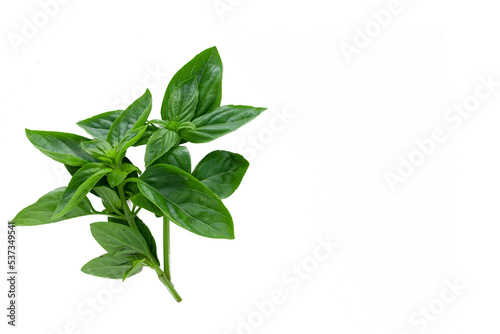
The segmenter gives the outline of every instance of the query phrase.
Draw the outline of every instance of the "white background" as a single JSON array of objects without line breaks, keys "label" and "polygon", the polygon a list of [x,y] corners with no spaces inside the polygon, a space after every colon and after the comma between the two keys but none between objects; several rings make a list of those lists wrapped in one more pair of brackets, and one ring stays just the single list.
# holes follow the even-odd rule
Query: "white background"
[{"label": "white background", "polygon": [[[179,1],[63,1],[45,23],[41,1],[3,1],[0,6],[1,50],[1,221],[5,222],[45,193],[68,182],[69,177],[59,164],[39,153],[25,137],[24,128],[84,133],[74,122],[126,105],[148,86],[153,94],[153,116],[157,118],[165,89],[171,76],[197,53],[216,44],[224,62],[223,104],[247,104],[270,109],[237,132],[205,145],[189,145],[194,164],[214,148],[244,153],[252,164],[238,191],[225,202],[235,219],[235,241],[205,239],[174,226],[172,233],[172,279],[184,301],[177,305],[150,269],[130,279],[121,292],[119,281],[110,292],[107,280],[80,273],[81,265],[104,252],[89,233],[90,217],[50,225],[18,229],[19,280],[18,328],[6,326],[6,281],[2,278],[2,325],[11,333],[132,333],[136,332],[217,333],[493,333],[500,331],[499,211],[500,86],[457,126],[442,119],[450,107],[473,99],[481,77],[500,82],[500,53],[498,9],[493,1],[401,1],[396,13],[381,27],[370,13],[392,8],[389,1],[267,1],[263,0]],[[412,173],[392,189],[385,178],[388,172],[396,173],[402,157],[419,156],[417,142],[429,138],[438,127],[447,135]],[[374,28],[368,42],[348,59],[340,46],[353,43],[358,30]],[[311,257],[319,245],[318,240],[332,239],[340,245],[320,262]],[[143,215],[161,247],[161,222],[148,214]],[[305,266],[309,276],[300,278],[289,271],[293,265]],[[281,303],[270,306],[268,300],[275,289],[282,292]],[[2,263],[6,264],[5,239],[6,227],[1,227]],[[140,164],[143,147],[129,151],[132,160]],[[26,22],[36,23],[40,28],[26,37]],[[455,295],[447,290],[450,283],[461,285]],[[11,42],[13,36],[26,38],[17,46]],[[217,11],[213,4],[225,5],[225,12]],[[260,311],[255,303],[267,305],[267,312]],[[96,298],[98,312],[88,302]]]}]

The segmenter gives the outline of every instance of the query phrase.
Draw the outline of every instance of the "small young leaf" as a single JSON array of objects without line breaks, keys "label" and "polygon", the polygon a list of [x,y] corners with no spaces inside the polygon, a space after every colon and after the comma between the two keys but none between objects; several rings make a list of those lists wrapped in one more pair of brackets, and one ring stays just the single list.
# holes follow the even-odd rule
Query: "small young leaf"
[{"label": "small young leaf", "polygon": [[[115,187],[122,183],[127,177],[130,173],[136,172],[140,172],[139,168],[129,163],[124,163],[118,168],[113,169],[107,176],[107,178],[108,182],[111,187]],[[139,175],[134,175],[137,176]]]},{"label": "small young leaf", "polygon": [[90,118],[80,121],[76,123],[88,133],[95,138],[102,140],[106,140],[109,130],[116,119],[122,114],[123,110],[117,110],[99,114]]},{"label": "small young leaf", "polygon": [[115,191],[107,187],[99,186],[101,187],[94,187],[93,189],[102,200],[105,207],[109,210],[111,210],[115,212],[122,207],[122,203],[119,197]]},{"label": "small young leaf", "polygon": [[145,160],[146,168],[177,144],[180,138],[178,134],[172,130],[164,129],[160,129],[151,136],[146,148]]},{"label": "small young leaf", "polygon": [[120,167],[120,169],[128,174],[134,172],[142,173],[141,172],[141,170],[136,166],[130,163],[123,163]]},{"label": "small young leaf", "polygon": [[57,206],[66,188],[67,187],[61,187],[50,192],[43,196],[31,205],[20,211],[12,221],[15,226],[32,226],[52,223],[68,219],[92,214],[94,210],[91,205],[90,201],[86,197],[73,209],[66,214],[57,219],[52,219]]},{"label": "small young leaf", "polygon": [[144,263],[146,260],[146,258],[144,258],[137,260],[133,261],[132,266],[127,270],[123,276],[122,282],[123,281],[132,276],[141,272],[144,265]]},{"label": "small young leaf", "polygon": [[193,120],[194,125],[196,126],[196,130],[185,130],[181,135],[183,139],[193,143],[202,143],[209,142],[215,139],[233,131],[257,117],[261,113],[267,109],[265,108],[258,108],[247,106],[226,105],[218,108]]},{"label": "small young leaf", "polygon": [[126,178],[128,174],[120,169],[119,168],[115,168],[107,175],[107,179],[110,186],[111,187],[113,188],[117,186],[123,182]]},{"label": "small young leaf", "polygon": [[90,155],[97,159],[101,159],[104,158],[104,160],[108,160],[112,152],[113,148],[109,143],[103,140],[97,139],[96,140],[86,141],[82,142],[81,145],[82,149],[88,153]]},{"label": "small young leaf", "polygon": [[147,119],[151,111],[152,105],[152,99],[150,91],[146,90],[145,94],[140,97],[135,101],[115,120],[110,129],[106,139],[109,143],[115,146],[119,145],[129,131],[144,126]]},{"label": "small young leaf", "polygon": [[97,242],[109,253],[116,257],[125,257],[134,256],[138,254],[149,258],[153,258],[145,238],[136,230],[122,224],[106,222],[98,222],[90,225],[91,227],[91,232]]},{"label": "small young leaf", "polygon": [[241,155],[225,151],[217,150],[219,151],[213,151],[203,158],[193,171],[192,175],[204,184],[222,199],[229,197],[239,186],[249,166],[249,162]]},{"label": "small young leaf", "polygon": [[96,160],[81,148],[81,143],[85,141],[89,141],[89,139],[81,136],[69,133],[46,131],[39,131],[26,129],[26,134],[31,143],[45,155],[61,163],[73,166],[82,166],[88,163]]},{"label": "small young leaf", "polygon": [[172,92],[179,84],[187,80],[193,76],[197,76],[198,89],[199,93],[197,105],[194,117],[200,116],[220,106],[222,91],[222,62],[216,46],[205,50],[196,56],[179,70],[172,78],[167,88],[161,108],[162,119],[166,119],[168,102]]},{"label": "small young leaf", "polygon": [[58,219],[73,209],[79,204],[102,177],[111,171],[111,169],[100,163],[89,163],[79,169],[74,175],[69,183],[69,184],[62,196],[60,201],[54,213],[53,219]]},{"label": "small young leaf", "polygon": [[219,238],[234,239],[234,233],[233,222],[228,210],[217,196],[207,187],[191,175],[183,171],[176,167],[164,164],[150,166],[141,176],[137,184],[142,194],[162,210],[164,216],[168,217],[172,221],[182,227],[194,233],[211,238]]},{"label": "small young leaf", "polygon": [[87,274],[99,277],[107,278],[112,279],[122,279],[126,273],[130,270],[133,265],[134,261],[130,259],[117,257],[113,256],[109,254],[105,254],[101,256],[90,261],[81,268],[81,271]]},{"label": "small young leaf", "polygon": [[121,161],[124,157],[128,148],[129,148],[135,143],[139,140],[140,140],[145,131],[147,127],[148,126],[140,126],[142,127],[135,128],[128,131],[123,138],[120,143],[116,146],[115,151],[115,159],[117,162]]},{"label": "small young leaf", "polygon": [[187,121],[191,120],[194,116],[198,99],[197,76],[192,76],[192,77],[184,81],[172,90],[168,99],[166,111],[163,119],[165,120]]},{"label": "small young leaf", "polygon": [[188,173],[191,173],[191,157],[188,149],[184,146],[176,146],[171,149],[166,153],[154,162],[153,164],[168,164],[179,168]]},{"label": "small young leaf", "polygon": [[[122,166],[124,166],[122,170],[127,171],[125,172],[129,173],[128,177],[135,178],[139,177],[140,169],[134,166],[130,160],[126,157],[125,156],[122,160]],[[125,192],[128,196],[129,197],[134,195],[135,194],[139,193],[139,191],[135,182],[129,182],[125,184]],[[135,169],[130,172],[129,172],[125,169],[127,169],[126,165],[131,165],[135,167]]]}]

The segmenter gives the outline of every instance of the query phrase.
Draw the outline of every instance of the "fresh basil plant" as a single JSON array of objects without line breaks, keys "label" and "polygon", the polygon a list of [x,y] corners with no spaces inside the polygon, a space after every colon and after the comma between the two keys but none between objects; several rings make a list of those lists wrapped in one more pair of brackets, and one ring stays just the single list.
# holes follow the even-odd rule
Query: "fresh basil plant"
[{"label": "fresh basil plant", "polygon": [[[55,189],[18,213],[12,222],[17,226],[30,226],[46,224],[86,215],[102,215],[108,218],[90,225],[92,236],[106,250],[105,254],[91,260],[82,267],[83,273],[111,279],[125,279],[140,272],[145,266],[155,270],[160,280],[179,303],[181,298],[172,284],[169,266],[170,259],[170,222],[198,235],[210,238],[234,239],[233,219],[221,200],[228,197],[238,188],[250,163],[240,154],[220,150],[211,152],[192,169],[190,153],[184,143],[206,143],[237,129],[262,113],[266,109],[239,105],[221,105],[222,81],[222,63],[217,49],[213,46],[197,55],[177,72],[168,85],[161,107],[161,119],[149,119],[152,108],[152,98],[149,89],[126,109],[102,113],[76,123],[94,138],[91,139],[70,133],[26,130],[26,134],[31,143],[45,155],[63,164],[72,176],[68,186]],[[161,270],[155,240],[148,227],[137,214],[144,208],[163,220],[163,268]],[[146,168],[143,172],[125,156],[129,147],[146,145],[144,162]],[[102,199],[104,211],[96,211],[87,197],[89,193]]]}]

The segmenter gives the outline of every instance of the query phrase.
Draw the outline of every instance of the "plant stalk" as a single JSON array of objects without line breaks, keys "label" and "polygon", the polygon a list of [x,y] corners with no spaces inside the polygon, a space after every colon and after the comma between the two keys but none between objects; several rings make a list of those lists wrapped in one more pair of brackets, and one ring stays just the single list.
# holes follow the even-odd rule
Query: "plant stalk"
[{"label": "plant stalk", "polygon": [[167,277],[165,273],[158,267],[158,266],[154,265],[152,267],[157,273],[160,280],[167,288],[173,297],[177,302],[181,302],[183,300],[175,289],[172,283]]},{"label": "plant stalk", "polygon": [[170,265],[170,223],[167,217],[163,216],[163,242],[164,264],[164,272],[168,280],[171,280]]},{"label": "plant stalk", "polygon": [[[170,231],[169,220],[164,217],[164,267],[165,271],[162,271],[160,267],[155,264],[151,264],[150,267],[154,269],[156,272],[160,281],[163,283],[177,302],[181,302],[183,300],[175,289],[170,279],[169,244],[169,239]],[[130,210],[125,196],[124,187],[123,183],[117,187],[119,196],[121,200],[125,217],[131,228],[138,230],[137,222],[136,224],[135,220],[135,214]]]},{"label": "plant stalk", "polygon": [[119,196],[121,200],[124,212],[126,219],[129,224],[130,227],[136,229],[134,230],[139,230],[135,220],[135,215],[131,212],[126,199],[124,189],[124,185],[122,184],[118,186],[118,190]]}]

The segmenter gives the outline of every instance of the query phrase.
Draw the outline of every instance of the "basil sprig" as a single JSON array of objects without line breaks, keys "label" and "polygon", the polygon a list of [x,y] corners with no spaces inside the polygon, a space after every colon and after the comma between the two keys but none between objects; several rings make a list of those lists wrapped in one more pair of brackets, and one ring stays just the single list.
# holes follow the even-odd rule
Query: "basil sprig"
[{"label": "basil sprig", "polygon": [[[217,49],[213,47],[198,54],[175,74],[167,87],[160,112],[161,119],[149,119],[152,108],[152,97],[149,89],[126,109],[102,113],[76,123],[93,138],[68,133],[45,131],[26,130],[26,134],[31,143],[45,155],[65,165],[72,177],[68,185],[49,192],[33,204],[20,211],[11,222],[17,226],[30,226],[47,224],[82,216],[102,215],[108,217],[90,225],[92,235],[106,253],[91,260],[81,268],[84,273],[100,277],[124,280],[141,272],[144,267],[152,268],[177,302],[182,300],[171,282],[170,263],[170,222],[200,236],[217,239],[234,239],[233,219],[221,199],[229,198],[239,186],[249,166],[248,161],[239,154],[219,150],[209,153],[192,170],[191,157],[186,143],[202,143],[209,142],[235,130],[258,116],[265,108],[236,105],[221,105],[222,91],[222,63]],[[155,240],[149,228],[137,215],[142,210],[147,210],[163,220],[163,270],[160,266]],[[143,172],[125,156],[129,148],[146,145],[144,161],[146,168]],[[101,211],[96,210],[89,199],[89,194],[98,197],[104,206]]]}]

